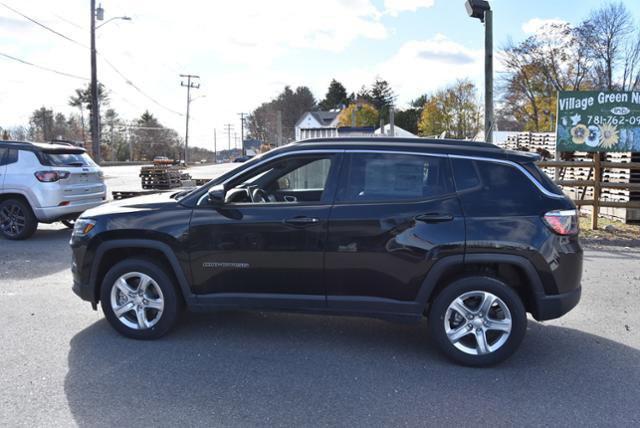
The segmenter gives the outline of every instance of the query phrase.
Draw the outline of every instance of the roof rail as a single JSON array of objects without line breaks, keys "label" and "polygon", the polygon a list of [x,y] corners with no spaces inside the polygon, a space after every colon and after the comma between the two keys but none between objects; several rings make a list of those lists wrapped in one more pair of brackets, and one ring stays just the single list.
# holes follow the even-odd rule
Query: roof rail
[{"label": "roof rail", "polygon": [[455,145],[470,147],[492,148],[499,149],[501,148],[494,144],[483,142],[466,140],[446,139],[436,139],[416,137],[406,137],[376,136],[372,136],[370,137],[340,137],[314,138],[296,141],[294,144],[319,143],[347,143],[351,142],[370,143],[412,143],[432,144]]}]

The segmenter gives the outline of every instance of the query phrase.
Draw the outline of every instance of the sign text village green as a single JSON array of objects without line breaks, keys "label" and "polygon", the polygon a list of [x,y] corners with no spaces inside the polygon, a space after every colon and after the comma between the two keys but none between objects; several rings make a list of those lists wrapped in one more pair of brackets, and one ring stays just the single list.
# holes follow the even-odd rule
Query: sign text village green
[{"label": "sign text village green", "polygon": [[617,152],[640,151],[640,92],[573,91],[559,92],[558,101],[557,134],[557,150],[561,152],[576,151],[601,152]]}]

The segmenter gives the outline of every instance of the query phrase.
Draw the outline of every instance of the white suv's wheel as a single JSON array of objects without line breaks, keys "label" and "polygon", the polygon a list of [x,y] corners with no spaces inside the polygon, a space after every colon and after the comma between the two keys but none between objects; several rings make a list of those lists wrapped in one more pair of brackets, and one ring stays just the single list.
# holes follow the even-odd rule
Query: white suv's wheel
[{"label": "white suv's wheel", "polygon": [[22,200],[16,199],[8,199],[0,203],[0,232],[5,238],[13,240],[19,240],[26,239],[33,235],[37,228],[37,220],[30,206]]},{"label": "white suv's wheel", "polygon": [[495,364],[507,358],[516,350],[523,338],[526,330],[526,315],[524,307],[517,293],[498,279],[487,277],[468,277],[454,282],[445,288],[436,298],[431,307],[429,319],[431,333],[439,347],[447,356],[464,365],[479,366]]},{"label": "white suv's wheel", "polygon": [[102,283],[101,296],[101,305],[106,318],[114,328],[125,336],[137,339],[153,339],[162,336],[174,325],[181,307],[181,301],[178,295],[170,277],[163,268],[150,260],[134,258],[125,260],[118,263],[109,270]]}]

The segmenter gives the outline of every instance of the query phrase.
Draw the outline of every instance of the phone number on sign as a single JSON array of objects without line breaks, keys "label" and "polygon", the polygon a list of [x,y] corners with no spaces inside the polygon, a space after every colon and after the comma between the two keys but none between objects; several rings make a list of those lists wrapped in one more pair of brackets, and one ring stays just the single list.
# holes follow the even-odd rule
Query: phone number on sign
[{"label": "phone number on sign", "polygon": [[619,117],[607,116],[593,116],[589,115],[587,118],[587,125],[595,124],[596,125],[601,125],[605,124],[614,125],[621,125],[640,126],[640,116]]}]

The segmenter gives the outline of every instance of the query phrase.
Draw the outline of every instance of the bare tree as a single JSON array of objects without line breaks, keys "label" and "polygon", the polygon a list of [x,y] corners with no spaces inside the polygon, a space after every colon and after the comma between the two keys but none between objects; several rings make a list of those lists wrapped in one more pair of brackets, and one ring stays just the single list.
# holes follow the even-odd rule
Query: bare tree
[{"label": "bare tree", "polygon": [[[633,37],[635,32],[633,18],[624,4],[620,3],[610,3],[592,12],[588,18],[582,23],[578,29],[584,41],[587,54],[594,59],[593,73],[595,82],[598,87],[609,90],[620,89],[628,89],[628,82],[634,79],[626,75],[634,73],[630,68],[637,68],[637,51],[633,60],[625,59],[627,55],[637,49],[637,37]],[[615,72],[621,61],[625,70],[623,81],[617,84]]]}]

